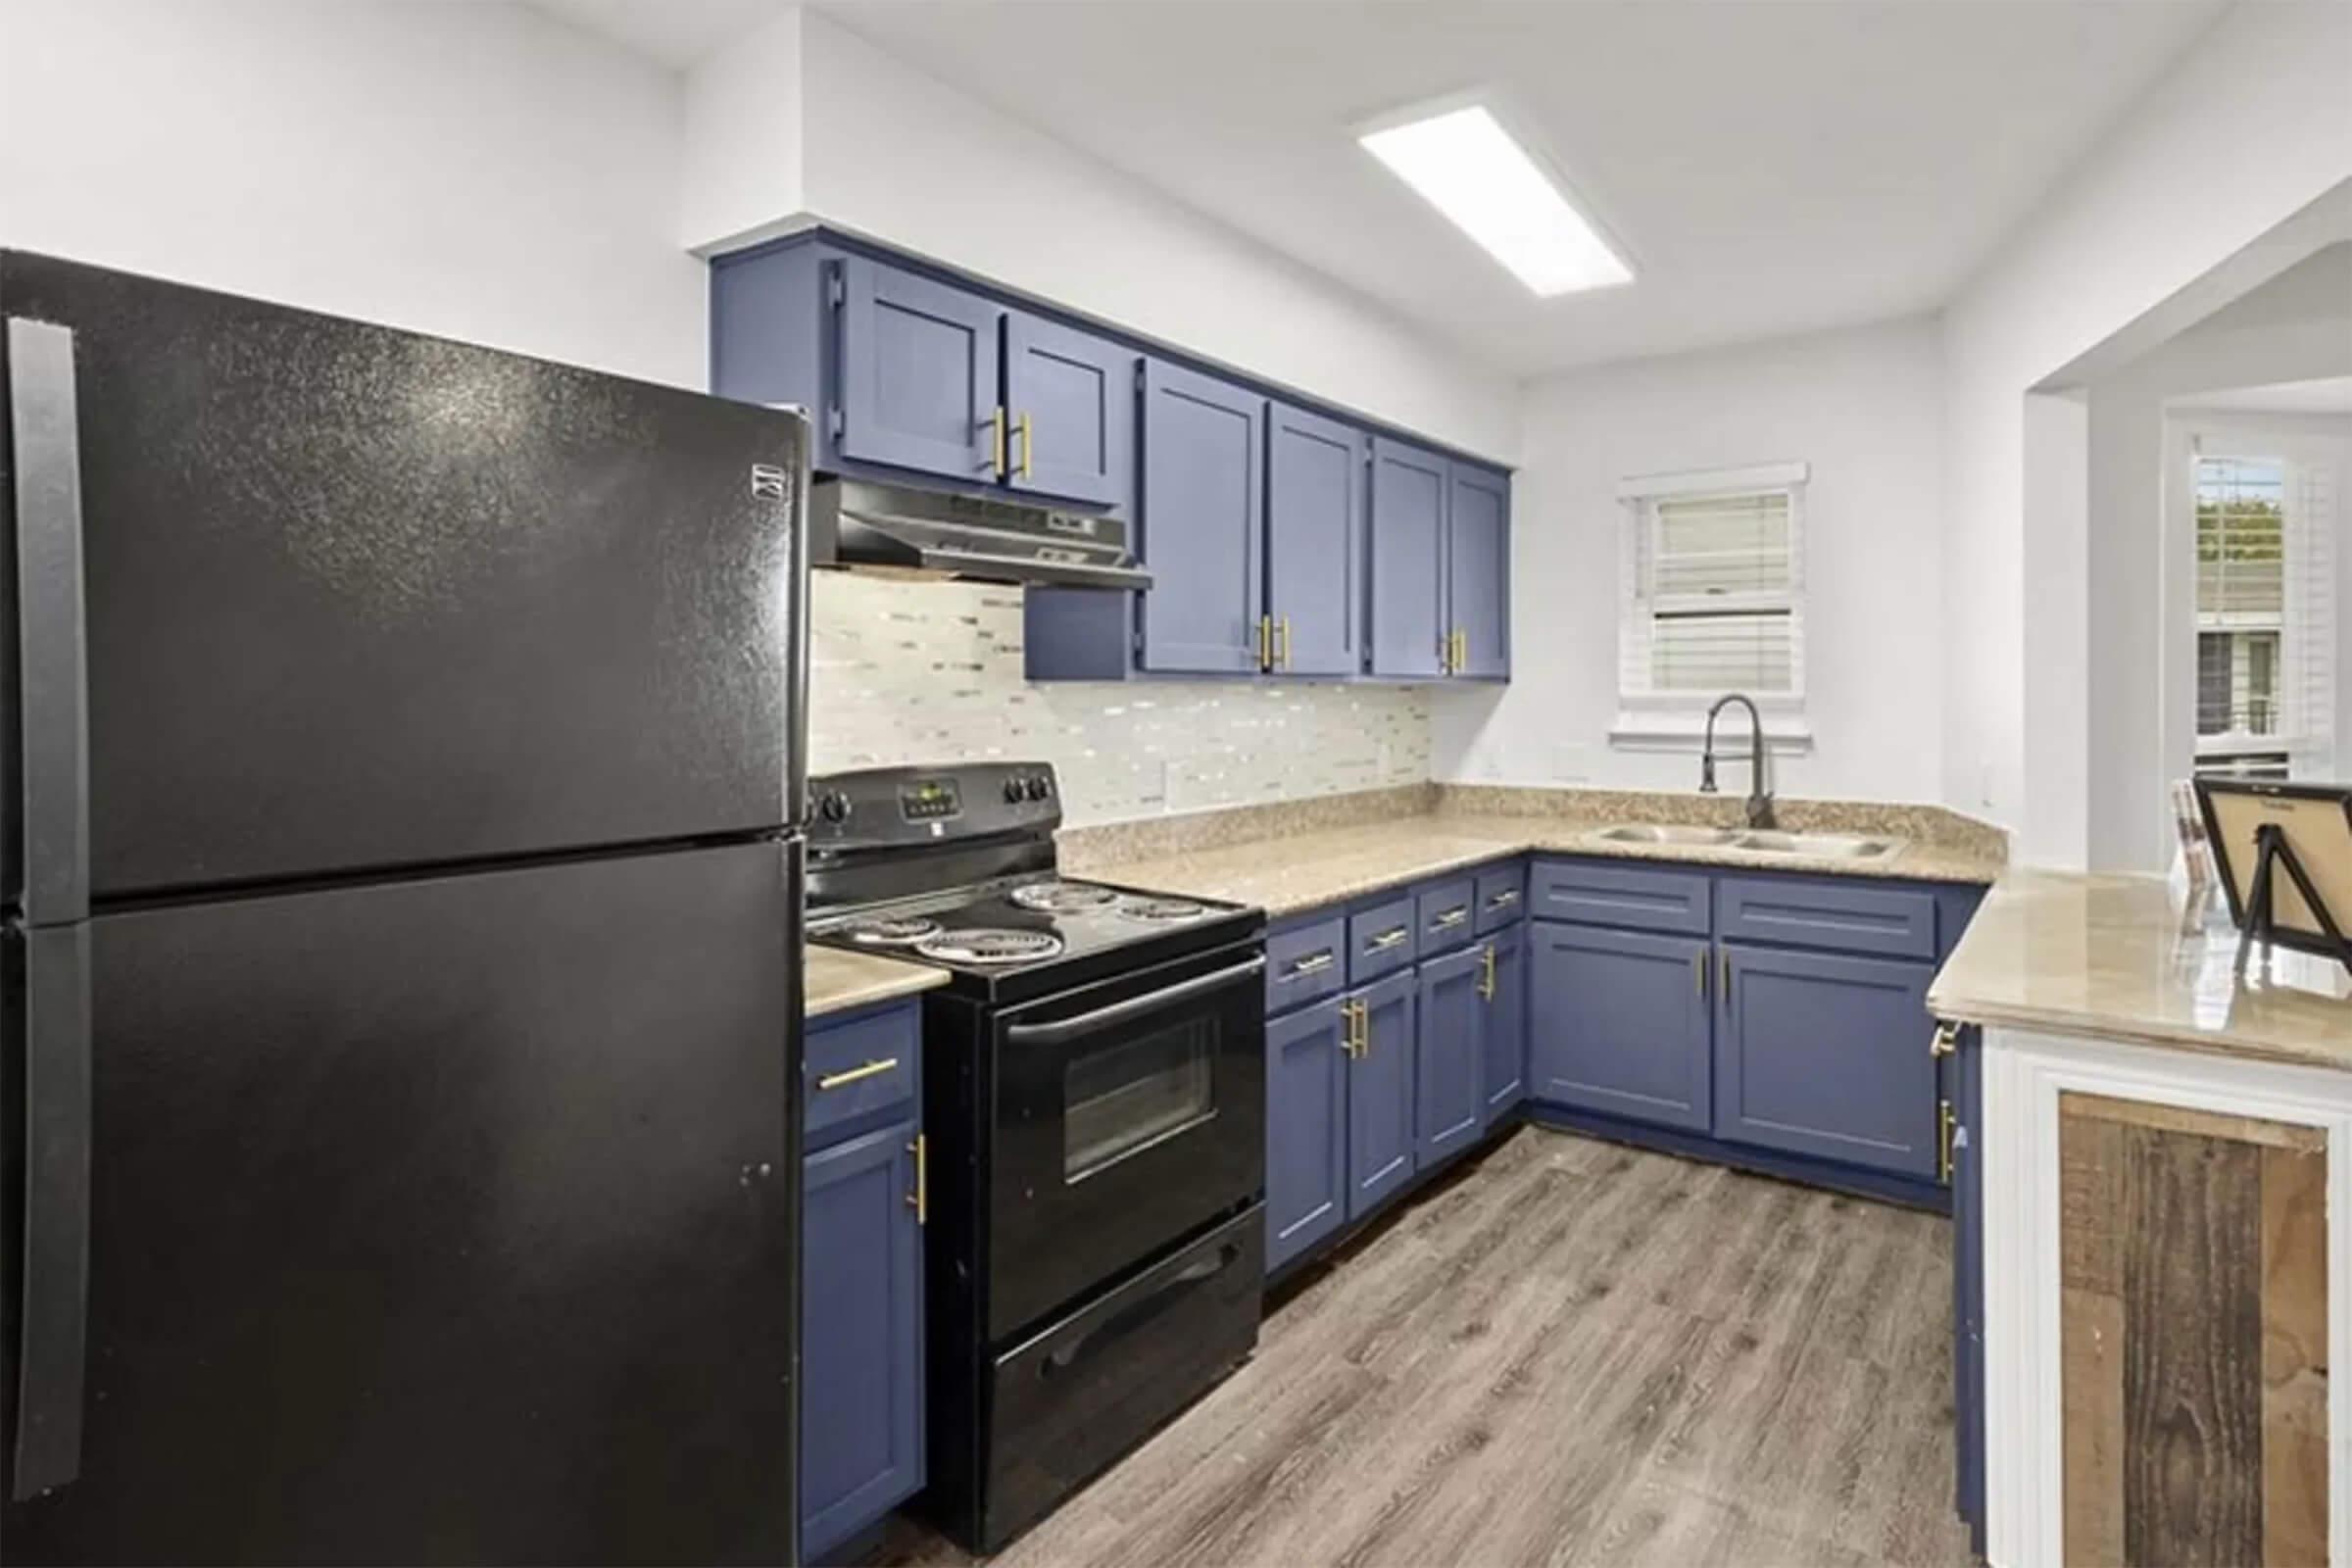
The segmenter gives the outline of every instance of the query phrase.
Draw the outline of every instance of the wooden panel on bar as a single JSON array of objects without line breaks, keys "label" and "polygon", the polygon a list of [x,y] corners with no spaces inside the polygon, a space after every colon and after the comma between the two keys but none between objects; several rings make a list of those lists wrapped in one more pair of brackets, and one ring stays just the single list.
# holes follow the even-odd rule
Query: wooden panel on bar
[{"label": "wooden panel on bar", "polygon": [[2061,1317],[2065,1548],[2068,1562],[2145,1565],[2204,1563],[2326,1564],[2328,1526],[2326,1136],[2318,1128],[2068,1093],[2060,1098]]}]

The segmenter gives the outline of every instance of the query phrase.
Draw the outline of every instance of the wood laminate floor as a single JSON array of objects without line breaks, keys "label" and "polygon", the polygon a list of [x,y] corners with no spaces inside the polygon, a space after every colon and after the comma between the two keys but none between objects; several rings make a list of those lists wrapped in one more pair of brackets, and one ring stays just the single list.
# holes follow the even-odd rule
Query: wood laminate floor
[{"label": "wood laminate floor", "polygon": [[[1276,1305],[1250,1364],[994,1560],[1004,1568],[1415,1568],[1600,1563],[1782,1565],[1965,1564],[1973,1559],[1952,1510],[1948,1226],[1939,1218],[1532,1127],[1515,1134]],[[920,1568],[972,1560],[917,1526],[893,1523],[881,1560]]]}]

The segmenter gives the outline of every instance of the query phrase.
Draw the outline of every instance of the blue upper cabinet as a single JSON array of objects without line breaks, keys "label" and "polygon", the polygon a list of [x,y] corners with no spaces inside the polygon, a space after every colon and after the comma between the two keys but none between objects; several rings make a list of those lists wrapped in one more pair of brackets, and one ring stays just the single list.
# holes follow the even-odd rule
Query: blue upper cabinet
[{"label": "blue upper cabinet", "polygon": [[1143,377],[1141,528],[1142,557],[1154,582],[1141,597],[1139,662],[1147,671],[1237,674],[1260,669],[1263,587],[1261,540],[1263,514],[1262,453],[1266,404],[1263,396],[1238,385],[1152,360],[1146,362]]},{"label": "blue upper cabinet", "polygon": [[1384,437],[1372,440],[1369,571],[1370,673],[1390,678],[1434,678],[1448,672],[1445,537],[1450,464],[1436,454]]},{"label": "blue upper cabinet", "polygon": [[1364,669],[1367,438],[1359,428],[1278,402],[1269,405],[1267,431],[1268,503],[1266,524],[1267,606],[1274,624],[1274,666],[1284,674],[1351,675]]},{"label": "blue upper cabinet", "polygon": [[1008,425],[1006,485],[1017,490],[1107,506],[1124,505],[1133,487],[1137,355],[1134,350],[1013,308],[1004,314],[1004,409]]},{"label": "blue upper cabinet", "polygon": [[1448,466],[1446,575],[1449,625],[1455,638],[1452,673],[1466,678],[1505,678],[1509,669],[1509,481],[1506,474],[1455,461]]},{"label": "blue upper cabinet", "polygon": [[838,450],[845,459],[885,465],[969,481],[989,482],[999,476],[1003,411],[999,401],[1003,306],[980,295],[854,255],[842,261]]}]

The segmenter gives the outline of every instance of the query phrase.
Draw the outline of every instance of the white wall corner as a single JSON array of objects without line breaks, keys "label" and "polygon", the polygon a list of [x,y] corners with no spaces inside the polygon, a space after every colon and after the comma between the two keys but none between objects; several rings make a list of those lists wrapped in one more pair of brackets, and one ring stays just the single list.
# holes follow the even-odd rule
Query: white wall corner
[{"label": "white wall corner", "polygon": [[794,4],[756,28],[710,52],[681,74],[681,150],[677,220],[679,240],[686,249],[703,256],[755,243],[805,224],[807,212],[803,8]]}]

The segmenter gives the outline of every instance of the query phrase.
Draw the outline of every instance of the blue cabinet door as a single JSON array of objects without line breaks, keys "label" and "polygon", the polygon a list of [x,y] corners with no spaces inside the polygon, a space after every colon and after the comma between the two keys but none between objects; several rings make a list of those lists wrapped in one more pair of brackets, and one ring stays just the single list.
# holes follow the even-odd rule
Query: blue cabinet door
[{"label": "blue cabinet door", "polygon": [[1935,967],[1929,963],[1726,944],[1721,948],[1727,961],[1716,1046],[1714,1132],[1720,1138],[1934,1180],[1938,1170],[1936,1063],[1928,1051],[1932,1029],[1924,996]]},{"label": "blue cabinet door", "polygon": [[1140,526],[1143,559],[1154,581],[1141,596],[1139,662],[1152,671],[1229,673],[1258,670],[1262,601],[1262,463],[1265,399],[1231,383],[1153,361],[1145,362]]},{"label": "blue cabinet door", "polygon": [[1348,1203],[1348,1019],[1343,999],[1335,997],[1267,1023],[1266,1268],[1274,1269],[1304,1251],[1345,1223]]},{"label": "blue cabinet door", "polygon": [[915,1188],[915,1126],[910,1120],[837,1146],[805,1160],[801,1494],[804,1559],[812,1561],[918,1491],[924,1482],[920,1236],[909,1197]]},{"label": "blue cabinet door", "polygon": [[1487,940],[1494,956],[1483,1029],[1483,1089],[1488,1126],[1525,1098],[1527,1083],[1527,988],[1526,928],[1523,923],[1510,926]]},{"label": "blue cabinet door", "polygon": [[1978,1029],[1971,1025],[1959,1030],[1959,1054],[1945,1060],[1956,1119],[1953,1141],[1952,1200],[1956,1510],[1970,1526],[1972,1545],[1981,1556],[1985,1526],[1984,1429],[1983,1172],[1977,1150],[1981,1134],[1982,1048]]},{"label": "blue cabinet door", "polygon": [[1278,628],[1277,667],[1286,673],[1334,675],[1359,673],[1364,662],[1367,439],[1362,431],[1326,417],[1275,402],[1268,411],[1267,604]]},{"label": "blue cabinet door", "polygon": [[968,481],[989,482],[996,478],[1002,306],[984,297],[860,257],[844,259],[840,352],[841,454],[848,459],[884,464]]},{"label": "blue cabinet door", "polygon": [[1409,1181],[1415,1169],[1416,979],[1409,968],[1354,992],[1350,999],[1362,1012],[1356,1027],[1365,1045],[1348,1065],[1348,1220],[1369,1212]]},{"label": "blue cabinet door", "polygon": [[1482,945],[1427,961],[1418,967],[1419,1047],[1415,1118],[1416,1162],[1424,1168],[1476,1142],[1484,1124],[1486,948]]},{"label": "blue cabinet door", "polygon": [[1509,479],[1499,471],[1456,462],[1448,465],[1446,570],[1449,626],[1458,632],[1463,659],[1455,674],[1472,677],[1502,678],[1509,672]]},{"label": "blue cabinet door", "polygon": [[1704,939],[1539,921],[1529,927],[1530,1095],[1543,1102],[1701,1132],[1711,1127],[1710,946]]},{"label": "blue cabinet door", "polygon": [[1449,464],[1437,454],[1378,436],[1372,441],[1369,571],[1370,670],[1374,675],[1428,678],[1445,672],[1443,650],[1447,630],[1445,545]]},{"label": "blue cabinet door", "polygon": [[1018,310],[1008,310],[1004,326],[1005,408],[1009,423],[1006,484],[1013,489],[1109,506],[1126,504],[1132,491],[1139,357],[1134,350]]}]

